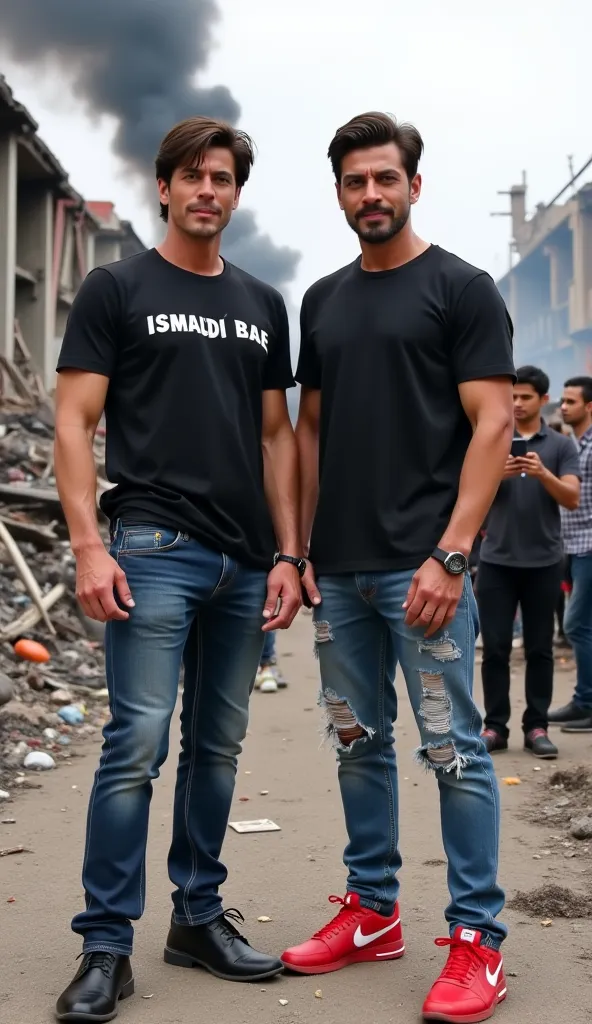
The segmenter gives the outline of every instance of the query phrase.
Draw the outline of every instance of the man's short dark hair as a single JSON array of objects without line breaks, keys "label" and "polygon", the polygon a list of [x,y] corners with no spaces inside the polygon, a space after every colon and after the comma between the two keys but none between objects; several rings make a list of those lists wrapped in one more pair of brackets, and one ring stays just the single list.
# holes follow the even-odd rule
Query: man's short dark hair
[{"label": "man's short dark hair", "polygon": [[516,370],[517,384],[529,384],[541,398],[549,393],[550,382],[547,374],[539,368],[531,365],[526,365]]},{"label": "man's short dark hair", "polygon": [[[228,123],[200,116],[196,116],[181,122],[171,129],[161,143],[155,162],[157,180],[164,180],[169,186],[175,169],[182,166],[199,166],[207,150],[216,147],[229,149],[234,157],[235,167],[235,175],[237,186],[242,188],[247,181],[254,161],[254,145],[250,137],[244,132],[236,129]],[[168,218],[168,205],[160,204],[160,216],[166,222]]]},{"label": "man's short dark hair", "polygon": [[564,387],[580,387],[582,391],[584,402],[588,403],[592,402],[592,377],[588,376],[575,376],[565,381]]},{"label": "man's short dark hair", "polygon": [[341,181],[342,162],[344,157],[355,150],[395,143],[401,152],[403,163],[409,182],[415,177],[424,147],[421,135],[413,125],[405,122],[400,123],[393,117],[385,113],[377,112],[368,112],[355,117],[337,131],[329,147],[328,154],[337,182]]}]

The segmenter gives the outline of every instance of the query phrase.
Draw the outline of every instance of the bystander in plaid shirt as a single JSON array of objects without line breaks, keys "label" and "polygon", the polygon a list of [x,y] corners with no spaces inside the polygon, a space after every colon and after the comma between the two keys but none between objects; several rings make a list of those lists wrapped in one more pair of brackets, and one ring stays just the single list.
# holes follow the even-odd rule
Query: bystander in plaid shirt
[{"label": "bystander in plaid shirt", "polygon": [[574,511],[561,508],[562,534],[565,552],[572,555],[583,555],[592,554],[592,427],[590,427],[582,437],[576,442],[580,457],[581,487],[579,507]]}]

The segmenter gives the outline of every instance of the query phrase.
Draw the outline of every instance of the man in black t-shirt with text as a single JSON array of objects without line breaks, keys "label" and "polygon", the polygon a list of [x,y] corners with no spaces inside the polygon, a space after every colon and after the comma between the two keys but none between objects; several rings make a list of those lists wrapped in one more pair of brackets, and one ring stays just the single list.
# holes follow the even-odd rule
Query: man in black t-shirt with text
[{"label": "man in black t-shirt with text", "polygon": [[472,697],[476,613],[467,559],[501,479],[512,437],[512,330],[504,304],[490,277],[435,245],[426,244],[414,234],[408,215],[422,188],[417,168],[423,145],[416,129],[374,112],[356,118],[339,130],[329,149],[341,208],[361,242],[362,258],[313,285],[304,296],[301,317],[301,349],[297,377],[303,388],[297,429],[303,489],[303,536],[317,573],[322,602],[315,610],[315,631],[328,733],[337,749],[340,785],[349,839],[344,858],[350,874],[340,914],[309,941],[283,953],[285,966],[303,973],[323,973],[362,961],[383,962],[404,954],[398,903],[400,857],[398,839],[397,772],[393,740],[397,703],[394,681],[397,661],[402,667],[422,740],[416,757],[438,780],[451,901],[446,913],[451,935],[437,944],[449,947],[448,963],[423,1004],[424,1017],[456,1022],[484,1020],[507,994],[499,949],[507,929],[497,919],[505,900],[498,883],[499,797],[492,762],[480,737],[480,719]]},{"label": "man in black t-shirt with text", "polygon": [[[293,385],[286,310],[280,293],[219,257],[220,240],[252,167],[253,151],[249,137],[225,124],[197,117],[177,125],[162,142],[155,166],[167,236],[160,247],[93,271],[84,282],[72,308],[58,365],[55,466],[77,566],[77,592],[85,614],[106,623],[106,658],[111,718],[104,731],[105,744],[90,801],[83,875],[87,906],[71,925],[84,941],[80,970],[57,1003],[58,1020],[103,1022],[116,1016],[118,999],[132,994],[132,923],[144,912],[145,856],[152,785],[167,755],[170,720],[176,705],[181,665],[185,663],[181,745],[168,873],[176,889],[164,960],[180,967],[202,966],[223,979],[243,981],[267,978],[283,970],[279,959],[253,950],[232,923],[242,916],[223,912],[219,889],[227,874],[220,857],[234,789],[237,759],[247,727],[248,705],[266,630],[288,627],[300,605],[302,562],[297,509],[297,453],[284,391]],[[107,420],[106,475],[115,486],[104,494],[100,503],[111,523],[111,552],[104,549],[97,526],[92,438],[104,409]]]}]

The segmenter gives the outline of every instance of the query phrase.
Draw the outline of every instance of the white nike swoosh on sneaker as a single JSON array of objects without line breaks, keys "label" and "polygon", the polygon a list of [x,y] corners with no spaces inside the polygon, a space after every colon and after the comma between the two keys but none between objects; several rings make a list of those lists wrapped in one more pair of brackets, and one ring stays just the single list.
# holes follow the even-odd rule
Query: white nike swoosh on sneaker
[{"label": "white nike swoosh on sneaker", "polygon": [[490,971],[488,966],[486,966],[486,977],[488,982],[492,987],[496,987],[498,980],[503,964],[503,958],[498,965],[496,971],[492,974]]},{"label": "white nike swoosh on sneaker", "polygon": [[401,923],[399,918],[395,922],[376,932],[366,935],[362,933],[361,926],[358,927],[353,937],[354,945],[359,948],[362,948],[386,934]]}]

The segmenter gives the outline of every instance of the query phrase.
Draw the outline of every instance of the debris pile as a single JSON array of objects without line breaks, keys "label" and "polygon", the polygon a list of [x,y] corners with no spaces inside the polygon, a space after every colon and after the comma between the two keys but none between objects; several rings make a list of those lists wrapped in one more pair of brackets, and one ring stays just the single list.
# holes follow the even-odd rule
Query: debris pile
[{"label": "debris pile", "polygon": [[[33,369],[29,353],[16,324],[14,363],[0,356],[0,801],[14,794],[15,787],[31,784],[31,773],[50,769],[73,755],[69,747],[78,738],[95,733],[107,716],[107,702],[104,687],[103,626],[84,617],[75,599],[75,565],[55,481],[53,461],[54,405]],[[95,455],[99,477],[104,476],[104,430],[97,431]],[[100,479],[100,490],[109,485]]]}]

